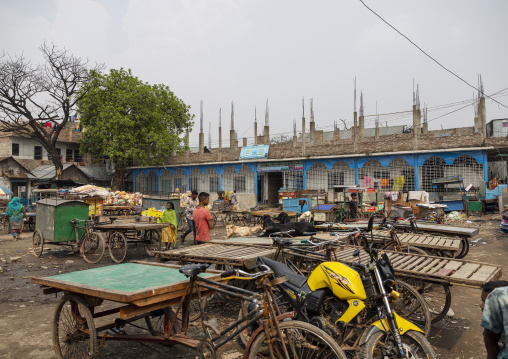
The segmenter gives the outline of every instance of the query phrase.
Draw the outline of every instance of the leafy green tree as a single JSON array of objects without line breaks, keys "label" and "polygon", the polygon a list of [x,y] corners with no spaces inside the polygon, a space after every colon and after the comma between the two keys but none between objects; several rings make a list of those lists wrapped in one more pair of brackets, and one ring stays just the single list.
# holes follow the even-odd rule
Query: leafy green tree
[{"label": "leafy green tree", "polygon": [[185,144],[181,136],[186,129],[192,126],[194,116],[189,113],[190,107],[172,93],[167,85],[150,85],[133,76],[130,70],[117,70],[113,69],[107,74],[93,73],[92,78],[81,90],[86,94],[78,101],[78,111],[83,129],[83,135],[81,139],[81,151],[97,158],[107,158],[114,163],[115,169],[113,176],[113,189],[123,189],[126,169],[130,159],[142,165],[153,164],[160,164],[175,151],[180,152],[185,149]]}]

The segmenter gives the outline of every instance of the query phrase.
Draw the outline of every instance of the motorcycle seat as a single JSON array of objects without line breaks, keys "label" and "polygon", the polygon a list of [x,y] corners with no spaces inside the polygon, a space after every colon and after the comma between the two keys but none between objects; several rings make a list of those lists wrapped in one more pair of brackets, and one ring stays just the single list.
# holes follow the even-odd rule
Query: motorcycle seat
[{"label": "motorcycle seat", "polygon": [[288,278],[288,282],[298,287],[299,288],[303,286],[307,281],[307,277],[295,273],[288,267],[284,264],[264,257],[258,257],[257,260],[271,268],[273,270],[275,277],[280,277],[286,275]]}]

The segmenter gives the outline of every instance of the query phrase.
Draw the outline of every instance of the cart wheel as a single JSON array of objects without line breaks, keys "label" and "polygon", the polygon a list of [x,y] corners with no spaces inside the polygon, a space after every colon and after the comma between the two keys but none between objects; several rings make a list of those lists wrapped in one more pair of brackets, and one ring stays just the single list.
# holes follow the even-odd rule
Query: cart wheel
[{"label": "cart wheel", "polygon": [[62,359],[70,357],[81,358],[86,358],[93,357],[97,350],[97,340],[95,327],[92,314],[83,298],[74,294],[67,294],[62,297],[57,306],[54,317],[53,326],[53,344],[57,358]]},{"label": "cart wheel", "polygon": [[424,280],[413,278],[406,278],[406,282],[408,282],[422,294],[430,313],[432,323],[436,323],[444,318],[450,309],[452,300],[450,286],[445,283],[432,283]]},{"label": "cart wheel", "polygon": [[124,235],[120,232],[114,232],[109,236],[108,243],[108,249],[110,256],[113,261],[117,263],[121,263],[125,259],[127,252],[127,241]]},{"label": "cart wheel", "polygon": [[424,331],[425,336],[429,335],[431,328],[431,316],[426,304],[425,300],[421,294],[411,285],[401,280],[396,280],[396,290],[400,295],[393,304],[392,309],[404,318],[414,323]]},{"label": "cart wheel", "polygon": [[[201,316],[200,305],[198,299],[193,299],[195,300],[191,300],[189,307],[189,321],[192,322],[197,320],[202,317]],[[201,302],[204,309],[206,312],[206,307],[207,301],[210,297],[211,296],[201,297]],[[178,320],[182,321],[182,312],[180,311],[177,316]],[[175,312],[177,308],[177,306],[176,305],[174,308]]]},{"label": "cart wheel", "polygon": [[469,241],[467,238],[461,240],[461,247],[460,245],[461,250],[459,254],[455,257],[458,259],[464,258],[468,253],[470,248]]},{"label": "cart wheel", "polygon": [[33,245],[33,252],[36,257],[40,257],[41,256],[43,251],[44,239],[40,230],[36,230],[33,234],[32,247]]},{"label": "cart wheel", "polygon": [[161,236],[159,232],[157,230],[151,229],[152,230],[147,230],[145,233],[144,239],[145,243],[145,250],[148,256],[154,256],[153,251],[160,251],[161,247]]},{"label": "cart wheel", "polygon": [[217,217],[218,216],[214,213],[211,213],[212,220],[211,218],[211,220],[214,227],[215,229],[218,220]]},{"label": "cart wheel", "polygon": [[91,233],[86,233],[82,242],[80,250],[83,257],[86,262],[93,264],[99,262],[102,258],[104,254],[106,242],[101,232],[93,232]]},{"label": "cart wheel", "polygon": [[[160,337],[164,334],[165,324],[165,316],[164,318],[165,307],[151,312],[149,315],[145,317],[145,321],[148,329],[152,336]],[[170,311],[170,316],[169,320],[174,317],[174,313]],[[173,327],[171,333],[176,334],[175,326]],[[178,324],[178,320],[176,324],[178,330],[179,322]]]}]

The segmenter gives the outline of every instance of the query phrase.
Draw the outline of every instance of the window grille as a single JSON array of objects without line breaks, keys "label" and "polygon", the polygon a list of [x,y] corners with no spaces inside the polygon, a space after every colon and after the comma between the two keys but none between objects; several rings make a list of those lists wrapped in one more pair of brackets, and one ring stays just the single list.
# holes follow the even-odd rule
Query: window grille
[{"label": "window grille", "polygon": [[189,182],[190,190],[192,191],[194,190],[198,192],[198,193],[202,192],[206,192],[208,190],[207,186],[208,187],[205,183],[205,177],[201,172],[199,169],[195,168],[191,172],[189,176]]},{"label": "window grille", "polygon": [[12,143],[12,156],[19,156],[19,144],[17,143]]},{"label": "window grille", "polygon": [[234,179],[236,175],[236,172],[233,167],[229,166],[227,167],[226,167],[222,175],[222,182],[221,180],[222,186],[222,190],[225,191],[233,191],[235,183],[234,184]]},{"label": "window grille", "polygon": [[306,189],[323,190],[328,190],[328,171],[326,167],[323,163],[317,163],[313,164],[306,174]]},{"label": "window grille", "polygon": [[206,192],[213,193],[217,193],[219,190],[219,176],[215,170],[214,168],[210,167],[205,172],[205,183],[207,183],[207,188]]},{"label": "window grille", "polygon": [[236,176],[235,181],[235,185],[237,185],[236,189],[237,193],[247,193],[251,194],[255,193],[254,172],[247,166],[242,166]]},{"label": "window grille", "polygon": [[289,192],[290,191],[294,191],[298,190],[303,189],[303,171],[283,171],[283,191]]},{"label": "window grille", "polygon": [[148,174],[146,181],[146,192],[149,193],[158,193],[158,178],[154,171],[150,171]]},{"label": "window grille", "polygon": [[72,162],[73,160],[73,150],[71,149],[67,149],[66,152],[66,161],[68,162]]},{"label": "window grille", "polygon": [[172,188],[171,184],[172,176],[169,170],[164,170],[161,176],[161,193],[167,193],[172,192]]},{"label": "window grille", "polygon": [[142,194],[146,192],[146,178],[143,172],[139,172],[136,177],[135,180],[135,190],[138,192],[142,193]]},{"label": "window grille", "polygon": [[41,160],[43,157],[43,151],[42,146],[34,146],[34,159],[39,160]]},{"label": "window grille", "polygon": [[174,193],[178,187],[180,193],[188,192],[187,191],[187,184],[186,177],[182,169],[177,169],[173,178],[174,182],[174,186],[173,191]]},{"label": "window grille", "polygon": [[[410,166],[406,160],[398,158],[396,158],[389,163],[388,167],[389,176],[389,180],[388,187],[390,191],[401,191],[406,192],[415,190],[415,174],[414,167]],[[382,190],[387,188],[382,186],[387,181],[382,181],[381,185]]]},{"label": "window grille", "polygon": [[355,186],[355,171],[345,162],[341,161],[335,163],[332,168],[333,169],[328,170],[328,191],[334,191],[334,185],[348,185]]}]

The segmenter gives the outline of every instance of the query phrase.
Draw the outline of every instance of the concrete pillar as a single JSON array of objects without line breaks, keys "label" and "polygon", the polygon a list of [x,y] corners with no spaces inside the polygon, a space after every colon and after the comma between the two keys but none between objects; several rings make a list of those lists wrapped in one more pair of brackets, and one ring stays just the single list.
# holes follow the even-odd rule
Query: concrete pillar
[{"label": "concrete pillar", "polygon": [[246,147],[247,145],[247,139],[245,136],[243,139],[243,147]]},{"label": "concrete pillar", "polygon": [[305,117],[302,117],[302,156],[306,156],[306,142]]},{"label": "concrete pillar", "polygon": [[190,130],[186,129],[185,136],[185,144],[188,150],[185,153],[186,162],[190,161],[189,160],[189,155],[190,151],[189,146],[189,131]]},{"label": "concrete pillar", "polygon": [[293,136],[293,147],[297,147],[298,143],[297,142],[297,136]]},{"label": "concrete pillar", "polygon": [[337,127],[336,126],[334,133],[334,143],[338,144],[340,141],[340,129]]},{"label": "concrete pillar", "polygon": [[199,134],[199,152],[200,154],[204,154],[204,133],[202,132],[200,133]]},{"label": "concrete pillar", "polygon": [[482,96],[480,99],[481,119],[481,132],[484,138],[486,138],[486,110],[485,97]]},{"label": "concrete pillar", "polygon": [[359,117],[359,132],[359,142],[362,142],[364,138],[364,117],[365,116],[361,115]]},{"label": "concrete pillar", "polygon": [[232,129],[230,131],[230,148],[232,149],[236,147],[235,144],[235,131],[236,130]]},{"label": "concrete pillar", "polygon": [[219,143],[218,160],[221,161],[222,159],[222,128],[223,127],[219,126]]},{"label": "concrete pillar", "polygon": [[375,141],[379,141],[379,126],[377,122],[375,129]]},{"label": "concrete pillar", "polygon": [[310,127],[310,140],[312,144],[314,142],[315,128],[315,122],[313,121],[311,121],[309,125]]},{"label": "concrete pillar", "polygon": [[265,125],[264,128],[264,144],[268,145],[270,143],[269,130],[269,126]]},{"label": "concrete pillar", "polygon": [[423,124],[422,130],[422,134],[424,135],[428,135],[428,124],[429,123],[425,122]]},{"label": "concrete pillar", "polygon": [[413,136],[415,139],[418,135],[418,129],[419,129],[417,112],[416,105],[413,105]]},{"label": "concrete pillar", "polygon": [[254,144],[257,145],[258,145],[257,130],[257,121],[255,121],[254,124]]},{"label": "concrete pillar", "polygon": [[354,122],[352,130],[352,137],[353,141],[354,153],[358,152],[357,151],[358,125],[357,117],[357,113],[355,110],[354,115]]},{"label": "concrete pillar", "polygon": [[[480,132],[480,125],[478,124],[479,120],[478,114],[476,112],[474,119],[474,132],[475,134]],[[478,106],[479,108],[479,105]]]}]

